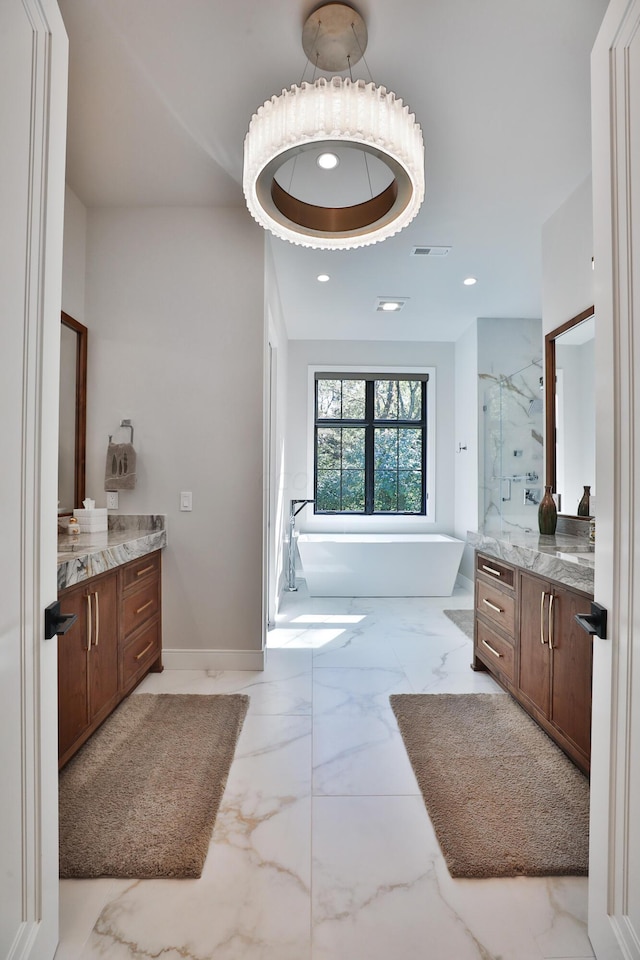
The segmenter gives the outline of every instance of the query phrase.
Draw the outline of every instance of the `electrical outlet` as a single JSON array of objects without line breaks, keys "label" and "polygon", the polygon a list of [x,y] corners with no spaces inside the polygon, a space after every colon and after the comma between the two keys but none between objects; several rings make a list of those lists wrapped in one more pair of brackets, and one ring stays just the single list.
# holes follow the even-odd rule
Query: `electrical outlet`
[{"label": "electrical outlet", "polygon": [[180,511],[192,511],[192,491],[182,491],[180,494]]},{"label": "electrical outlet", "polygon": [[119,495],[117,491],[108,491],[106,494],[106,501],[107,509],[118,509],[119,503]]}]

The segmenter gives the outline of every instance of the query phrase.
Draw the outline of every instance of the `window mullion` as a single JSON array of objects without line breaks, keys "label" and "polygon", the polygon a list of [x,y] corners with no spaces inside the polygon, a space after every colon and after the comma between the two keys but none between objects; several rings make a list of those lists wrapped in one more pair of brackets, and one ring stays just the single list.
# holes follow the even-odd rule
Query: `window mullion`
[{"label": "window mullion", "polygon": [[374,380],[368,380],[365,387],[365,417],[366,421],[365,432],[365,514],[372,514],[374,510],[374,445],[375,441],[373,421],[374,417]]}]

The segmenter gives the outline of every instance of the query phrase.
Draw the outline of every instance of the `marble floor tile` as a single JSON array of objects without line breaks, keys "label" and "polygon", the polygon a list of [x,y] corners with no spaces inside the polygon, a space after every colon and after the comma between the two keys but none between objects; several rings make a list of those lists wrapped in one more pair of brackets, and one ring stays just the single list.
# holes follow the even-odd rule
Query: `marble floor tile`
[{"label": "marble floor tile", "polygon": [[391,694],[413,692],[404,670],[398,665],[394,670],[373,666],[366,667],[337,669],[325,668],[316,668],[314,672],[313,687],[313,710],[314,718],[344,716],[366,718],[385,718],[389,710],[389,698]]},{"label": "marble floor tile", "polygon": [[115,960],[161,955],[170,959],[214,957],[226,960],[296,960],[310,956],[310,721],[308,717],[246,717],[218,816],[202,877],[196,881],[139,881],[131,884],[103,908],[81,956],[83,960],[105,957]]},{"label": "marble floor tile", "polygon": [[387,712],[372,717],[322,716],[314,720],[313,731],[313,795],[332,796],[355,795],[408,795],[420,793],[393,714],[390,707]]},{"label": "marble floor tile", "polygon": [[309,598],[302,581],[298,592],[285,594],[274,628],[269,634],[265,672],[169,671],[148,676],[139,692],[247,693],[251,698],[201,878],[194,881],[65,881],[61,883],[61,940],[57,960],[343,960],[593,960],[586,929],[587,881],[583,878],[525,878],[478,881],[453,880],[447,870],[387,699],[392,692],[502,692],[488,674],[470,671],[472,645],[466,636],[444,615],[443,610],[470,608],[474,599],[462,588],[449,598]]},{"label": "marble floor tile", "polygon": [[168,693],[219,694],[242,693],[250,696],[249,713],[268,715],[302,715],[311,713],[312,662],[310,650],[285,648],[269,650],[264,671],[222,671],[166,670],[159,674],[149,674],[137,689],[135,693]]},{"label": "marble floor tile", "polygon": [[104,906],[129,885],[128,881],[109,879],[94,879],[90,880],[60,880],[60,928],[64,935],[55,956],[55,960],[79,960],[84,948],[92,933],[96,918],[101,913]]}]

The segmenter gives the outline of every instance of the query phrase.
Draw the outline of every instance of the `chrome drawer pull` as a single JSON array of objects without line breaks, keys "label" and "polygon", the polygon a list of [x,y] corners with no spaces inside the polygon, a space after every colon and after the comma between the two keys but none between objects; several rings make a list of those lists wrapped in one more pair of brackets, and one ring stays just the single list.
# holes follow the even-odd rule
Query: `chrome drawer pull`
[{"label": "chrome drawer pull", "polygon": [[136,577],[139,577],[153,570],[154,568],[154,564],[151,564],[136,573]]},{"label": "chrome drawer pull", "polygon": [[502,577],[502,572],[495,568],[483,564],[482,567],[483,570],[493,575],[498,577]]},{"label": "chrome drawer pull", "polygon": [[503,655],[501,654],[492,647],[487,641],[483,639],[482,643],[492,654],[498,658],[502,658]]},{"label": "chrome drawer pull", "polygon": [[503,614],[504,610],[498,606],[494,604],[485,598],[483,598],[483,603],[485,604],[493,610],[498,613]]},{"label": "chrome drawer pull", "polygon": [[139,614],[149,607],[153,604],[153,600],[149,600],[149,601],[136,610],[135,613],[137,615]]},{"label": "chrome drawer pull", "polygon": [[134,660],[137,661],[141,659],[153,646],[155,641],[151,641],[144,649],[143,651],[134,657]]}]

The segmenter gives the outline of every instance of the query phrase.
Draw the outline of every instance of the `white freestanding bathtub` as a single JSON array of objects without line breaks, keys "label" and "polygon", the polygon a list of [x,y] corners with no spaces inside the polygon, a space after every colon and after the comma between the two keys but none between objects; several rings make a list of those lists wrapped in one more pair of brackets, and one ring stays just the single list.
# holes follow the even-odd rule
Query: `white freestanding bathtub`
[{"label": "white freestanding bathtub", "polygon": [[339,533],[303,533],[296,537],[304,574],[310,596],[448,596],[452,594],[465,542],[443,534]]}]

